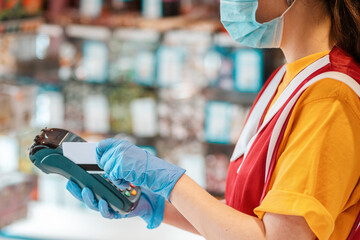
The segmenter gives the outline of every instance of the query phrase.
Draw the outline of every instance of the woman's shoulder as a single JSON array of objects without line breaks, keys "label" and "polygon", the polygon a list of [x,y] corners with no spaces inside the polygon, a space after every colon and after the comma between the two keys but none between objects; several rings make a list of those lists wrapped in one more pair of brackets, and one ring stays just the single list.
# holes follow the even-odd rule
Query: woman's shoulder
[{"label": "woman's shoulder", "polygon": [[355,113],[360,119],[360,100],[358,95],[346,84],[335,79],[329,78],[325,78],[313,84],[307,89],[303,93],[298,102],[299,105],[314,104],[325,101],[329,102],[336,101],[340,102],[340,103],[345,105]]}]

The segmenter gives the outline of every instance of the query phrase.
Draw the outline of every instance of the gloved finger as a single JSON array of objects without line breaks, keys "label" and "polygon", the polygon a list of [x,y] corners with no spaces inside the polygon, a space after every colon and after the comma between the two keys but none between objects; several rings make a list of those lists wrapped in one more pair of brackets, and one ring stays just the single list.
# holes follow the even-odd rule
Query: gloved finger
[{"label": "gloved finger", "polygon": [[67,190],[77,199],[81,201],[83,201],[81,191],[82,193],[82,190],[76,183],[72,181],[68,181],[66,187]]},{"label": "gloved finger", "polygon": [[106,174],[103,174],[103,176],[105,179],[109,179],[117,188],[124,189],[128,188],[130,185],[130,183],[123,179],[110,179],[108,175],[109,174],[104,173]]},{"label": "gloved finger", "polygon": [[[110,170],[109,175],[108,173],[109,179],[113,182],[115,182],[119,180],[120,179],[124,179],[122,175],[122,170],[120,168],[119,164],[116,164],[116,166]],[[109,164],[107,163],[105,166],[106,166]]]},{"label": "gloved finger", "polygon": [[111,219],[116,218],[121,218],[121,215],[115,212],[111,209],[110,209],[108,204],[104,199],[100,199],[98,204],[99,210],[102,216],[105,218]]},{"label": "gloved finger", "polygon": [[[129,182],[132,182],[135,186],[136,182],[136,181],[141,182],[143,182],[142,178],[141,180],[137,179],[137,170],[139,169],[134,170],[136,166],[132,166],[132,163],[126,163],[126,161],[122,161],[120,160],[116,162],[115,166],[111,168],[110,172],[108,174],[109,179],[113,182],[118,180],[119,179],[124,179]],[[106,167],[112,163],[106,163],[105,168],[108,168]],[[130,172],[129,170],[130,168]]]},{"label": "gloved finger", "polygon": [[[105,173],[110,173],[110,172],[113,168],[115,165],[117,161],[117,157],[113,155],[116,155],[117,153],[117,151],[113,149],[110,150],[104,153],[100,160],[99,166],[105,171]],[[109,178],[109,174],[108,175]]]},{"label": "gloved finger", "polygon": [[123,179],[118,179],[112,180],[114,179],[109,178],[111,181],[117,188],[124,189],[128,188],[130,185],[130,183]]},{"label": "gloved finger", "polygon": [[134,145],[130,143],[131,142],[121,140],[117,140],[114,144],[116,145],[115,147],[111,148],[107,151],[105,151],[100,160],[99,166],[104,169],[105,172],[108,173],[112,171],[117,163],[122,160],[123,153],[128,149],[132,147]]},{"label": "gloved finger", "polygon": [[[125,163],[128,161],[132,162],[131,161],[131,159],[124,159],[124,153],[135,146],[136,145],[134,145],[127,141],[122,141],[124,142],[119,143],[115,149],[107,152],[103,155],[100,161],[103,166],[104,171],[108,174],[109,179],[112,181],[116,181],[119,179],[125,179],[123,176],[124,173],[122,168]],[[136,157],[135,153],[132,157]],[[129,163],[126,165],[131,165],[131,163]],[[129,166],[130,170],[132,166]],[[129,173],[126,174],[129,175]]]},{"label": "gloved finger", "polygon": [[121,182],[116,185],[118,188],[125,189],[130,187],[130,183],[127,181],[123,179],[119,180],[119,182]]},{"label": "gloved finger", "polygon": [[[130,182],[131,182],[135,185],[141,185],[145,180],[147,168],[152,166],[147,164],[148,160],[148,153],[135,145],[131,144],[124,144],[121,149],[121,154],[117,154],[119,155],[115,165],[111,169],[110,173],[108,174],[110,179],[125,179]],[[106,164],[110,165],[110,163],[106,163],[105,168],[107,168]]]},{"label": "gloved finger", "polygon": [[[122,153],[123,153],[129,148],[134,145],[129,142],[125,140],[113,139],[108,139],[110,140],[105,140],[99,143],[98,144],[97,152],[98,156],[97,163],[98,164],[100,168],[104,169],[105,172],[108,173],[110,172],[121,157]],[[105,147],[102,146],[103,142],[108,145]],[[104,150],[101,156],[100,156],[101,148]]]},{"label": "gloved finger", "polygon": [[100,160],[104,153],[115,144],[118,140],[114,139],[106,139],[97,143],[96,150],[97,158],[97,162],[100,167]]},{"label": "gloved finger", "polygon": [[98,210],[98,203],[93,193],[90,189],[86,187],[82,191],[82,198],[85,203],[89,208],[94,210]]}]

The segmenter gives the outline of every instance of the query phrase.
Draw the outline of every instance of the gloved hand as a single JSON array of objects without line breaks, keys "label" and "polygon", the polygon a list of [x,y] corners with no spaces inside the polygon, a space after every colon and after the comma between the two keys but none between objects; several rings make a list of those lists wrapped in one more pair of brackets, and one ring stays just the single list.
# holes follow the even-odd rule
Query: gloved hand
[{"label": "gloved hand", "polygon": [[115,183],[124,180],[130,182],[136,186],[146,187],[155,193],[165,197],[168,201],[171,192],[176,183],[185,172],[185,170],[175,165],[169,163],[152,155],[131,143],[127,141],[112,139],[107,139],[98,143],[96,150],[98,163],[99,167],[103,169],[109,177],[110,180]]},{"label": "gloved hand", "polygon": [[[109,206],[107,202],[103,198],[97,201],[92,191],[88,188],[81,189],[75,182],[69,181],[66,187],[69,192],[77,199],[84,202],[88,207],[94,210],[100,211],[101,215],[105,218],[113,219],[117,219],[135,217],[140,216],[147,224],[147,229],[153,229],[159,226],[163,220],[165,201],[165,199],[161,196],[153,193],[149,190],[145,188],[142,188],[141,196],[139,202],[137,206],[133,211],[126,215],[121,215],[113,211]],[[123,183],[120,185],[115,185],[119,188],[123,188]]]}]

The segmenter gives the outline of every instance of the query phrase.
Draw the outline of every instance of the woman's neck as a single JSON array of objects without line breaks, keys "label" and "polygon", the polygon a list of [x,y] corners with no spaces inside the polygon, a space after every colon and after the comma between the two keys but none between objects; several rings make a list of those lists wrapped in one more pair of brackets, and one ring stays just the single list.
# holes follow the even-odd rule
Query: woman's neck
[{"label": "woman's neck", "polygon": [[281,45],[281,48],[285,56],[287,63],[290,63],[307,56],[315,53],[329,50],[333,47],[330,41],[331,20],[329,16],[321,12],[322,10],[318,5],[308,4],[301,1],[296,1],[295,4],[285,16],[283,37]]}]

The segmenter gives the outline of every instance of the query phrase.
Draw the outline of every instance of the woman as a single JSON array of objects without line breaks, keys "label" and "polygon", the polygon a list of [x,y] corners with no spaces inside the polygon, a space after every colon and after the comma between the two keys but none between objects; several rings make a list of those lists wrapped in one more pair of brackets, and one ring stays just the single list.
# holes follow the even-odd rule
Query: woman
[{"label": "woman", "polygon": [[287,64],[275,72],[266,83],[255,102],[235,149],[229,169],[226,193],[226,204],[215,199],[184,174],[185,170],[152,156],[128,142],[112,139],[100,142],[97,147],[98,163],[116,185],[122,185],[127,181],[142,187],[143,193],[138,207],[126,217],[112,211],[105,200],[96,201],[90,188],[80,189],[74,182],[69,182],[67,187],[73,195],[94,209],[98,209],[105,218],[119,218],[141,216],[148,224],[148,228],[154,228],[163,222],[200,234],[207,239],[355,239],[360,196],[360,148],[356,146],[360,141],[360,2],[356,0],[236,0],[221,0],[221,12],[223,24],[234,39],[247,46],[262,48],[280,47],[285,55]]}]

